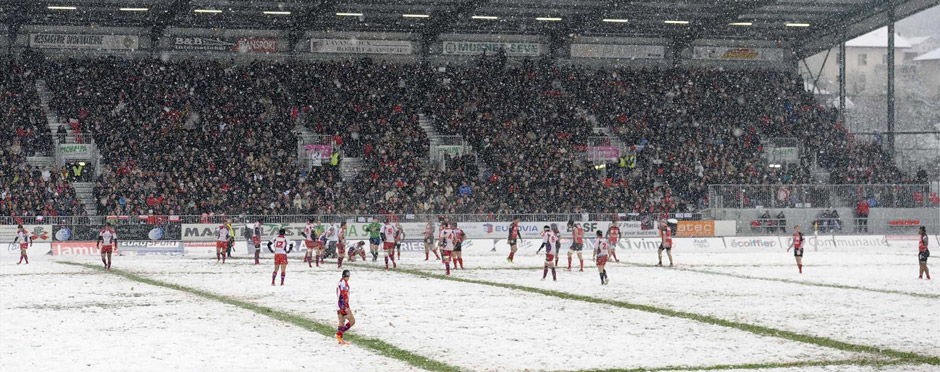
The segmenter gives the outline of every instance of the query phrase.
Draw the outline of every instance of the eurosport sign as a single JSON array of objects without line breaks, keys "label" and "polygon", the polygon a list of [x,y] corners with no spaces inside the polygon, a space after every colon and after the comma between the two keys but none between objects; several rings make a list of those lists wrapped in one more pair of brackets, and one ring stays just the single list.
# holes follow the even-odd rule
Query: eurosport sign
[{"label": "eurosport sign", "polygon": [[29,35],[29,46],[35,48],[57,48],[80,49],[104,49],[133,50],[139,48],[139,37],[136,35],[116,35],[94,34],[75,34],[53,33],[35,33]]},{"label": "eurosport sign", "polygon": [[372,40],[350,39],[310,39],[310,49],[312,53],[330,53],[353,54],[378,54],[409,55],[413,53],[413,46],[410,41],[398,40]]},{"label": "eurosport sign", "polygon": [[693,47],[692,59],[717,60],[761,61],[779,61],[783,59],[783,50],[776,48],[748,48],[726,47],[700,46]]},{"label": "eurosport sign", "polygon": [[182,242],[174,241],[124,241],[118,240],[118,249],[122,252],[132,252],[136,255],[157,255],[180,256],[184,254],[184,248]]}]

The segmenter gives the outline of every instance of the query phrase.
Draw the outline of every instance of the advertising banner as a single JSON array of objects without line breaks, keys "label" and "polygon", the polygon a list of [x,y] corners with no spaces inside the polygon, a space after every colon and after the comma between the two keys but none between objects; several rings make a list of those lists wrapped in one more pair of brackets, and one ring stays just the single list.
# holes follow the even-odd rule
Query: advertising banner
[{"label": "advertising banner", "polygon": [[96,245],[96,241],[77,241],[75,242],[56,242],[52,243],[52,255],[55,256],[82,255],[100,255],[100,249]]},{"label": "advertising banner", "polygon": [[[203,241],[212,242],[217,240],[216,231],[220,224],[182,224],[181,239],[186,242]],[[306,227],[306,223],[262,223],[264,241],[274,237],[281,228],[285,229],[285,236],[291,239],[300,240],[304,239],[301,234]],[[355,240],[368,239],[369,234],[366,230],[367,223],[357,223],[347,223],[346,240]],[[423,239],[426,223],[412,222],[401,224],[406,239]],[[244,240],[246,224],[232,224],[237,240]],[[315,226],[319,233],[327,229],[328,223],[321,223]],[[439,227],[435,223],[435,233],[440,232]],[[340,224],[336,222],[335,227],[339,228]]]},{"label": "advertising banner", "polygon": [[[52,245],[48,242],[34,242],[32,246],[28,248],[27,253],[32,261],[49,253]],[[20,257],[20,248],[19,244],[8,243],[0,247],[0,256],[5,257]]]},{"label": "advertising banner", "polygon": [[620,151],[617,147],[609,146],[592,146],[585,149],[591,157],[591,159],[605,160],[610,161],[615,161],[619,159]]},{"label": "advertising banner", "polygon": [[784,245],[781,245],[781,239],[775,236],[769,236],[751,237],[744,236],[740,237],[725,237],[724,240],[725,245],[728,249],[749,250],[769,250],[786,249]]},{"label": "advertising banner", "polygon": [[783,60],[783,50],[776,48],[743,48],[727,47],[705,46],[694,46],[692,59],[711,60],[730,60],[753,61],[779,61]]},{"label": "advertising banner", "polygon": [[[26,230],[34,244],[40,242],[50,242],[52,239],[52,233],[53,229],[52,225],[23,225],[24,229]],[[0,225],[0,242],[9,243],[13,241],[16,237],[17,225]]]},{"label": "advertising banner", "polygon": [[403,40],[371,40],[349,39],[310,39],[310,49],[312,53],[332,53],[355,54],[384,54],[407,55],[413,53],[413,47],[412,42]]},{"label": "advertising banner", "polygon": [[483,42],[461,41],[443,41],[442,46],[442,54],[447,55],[476,55],[486,53],[491,56],[500,50],[504,50],[507,56],[538,56],[542,54],[545,48],[539,43],[509,42]]},{"label": "advertising banner", "polygon": [[[836,248],[841,249],[855,250],[876,249],[886,249],[890,247],[884,235],[866,235],[862,236],[835,236],[833,237]],[[913,245],[915,251],[916,249],[917,245]]]},{"label": "advertising banner", "polygon": [[673,239],[673,247],[675,250],[682,251],[707,252],[722,251],[726,249],[723,238],[709,238],[677,238]]},{"label": "advertising banner", "polygon": [[626,45],[604,44],[571,44],[571,57],[578,58],[604,58],[627,59],[663,59],[665,54],[665,47],[653,45]]},{"label": "advertising banner", "polygon": [[178,50],[234,52],[245,53],[272,53],[277,52],[278,43],[276,38],[272,37],[246,37],[233,40],[227,40],[222,38],[206,37],[196,37],[178,36],[173,38],[173,49]]},{"label": "advertising banner", "polygon": [[332,154],[333,150],[332,146],[327,144],[309,144],[303,146],[307,158],[312,159],[329,159]]},{"label": "advertising banner", "polygon": [[183,244],[178,241],[128,241],[118,240],[118,250],[125,253],[132,252],[137,255],[159,255],[180,256],[184,254]]},{"label": "advertising banner", "polygon": [[768,157],[768,161],[775,163],[799,163],[799,147],[770,147],[767,151]]},{"label": "advertising banner", "polygon": [[715,236],[715,221],[711,220],[697,221],[684,221],[678,221],[676,235],[676,237],[710,237]]},{"label": "advertising banner", "polygon": [[[142,241],[153,240],[180,240],[180,229],[178,224],[163,224],[159,225],[145,224],[117,224],[114,227],[118,240],[138,240]],[[85,240],[96,241],[99,235],[102,226],[96,225],[54,225],[55,237],[55,241],[64,241]]]},{"label": "advertising banner", "polygon": [[86,157],[90,155],[90,149],[88,144],[60,144],[58,149],[60,153],[64,156],[82,157]]},{"label": "advertising banner", "polygon": [[116,35],[94,34],[40,33],[34,33],[29,35],[29,46],[35,48],[88,49],[119,50],[133,50],[139,48],[139,37],[136,35]]}]

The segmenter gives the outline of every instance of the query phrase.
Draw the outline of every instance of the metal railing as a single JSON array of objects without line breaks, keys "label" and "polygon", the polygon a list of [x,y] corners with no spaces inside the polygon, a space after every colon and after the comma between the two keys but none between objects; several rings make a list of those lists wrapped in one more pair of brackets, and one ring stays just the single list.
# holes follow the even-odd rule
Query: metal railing
[{"label": "metal railing", "polygon": [[[386,217],[399,222],[424,222],[430,219],[437,222],[442,217],[454,222],[509,222],[516,218],[523,222],[550,221],[562,222],[570,220],[575,221],[611,221],[617,213],[555,213],[551,214],[340,214],[328,215],[306,214],[284,215],[209,215],[151,216],[144,218],[137,216],[122,216],[118,219],[113,216],[4,216],[0,217],[0,225],[31,224],[66,225],[103,225],[106,221],[116,225],[155,224],[223,223],[226,219],[234,223],[254,222],[259,220],[265,223],[304,223],[311,219],[322,222],[335,221],[367,222],[371,219],[380,221]],[[657,214],[641,214],[630,213],[617,216],[618,221],[641,221],[645,219],[675,218],[683,220],[699,220],[703,218],[702,213],[671,213],[667,215]]]},{"label": "metal railing", "polygon": [[904,208],[927,207],[935,204],[936,199],[931,197],[929,185],[925,184],[817,185],[802,184],[798,185],[774,184],[762,185],[708,185],[709,208],[717,209],[736,208],[741,209],[762,207],[767,208],[854,208],[863,199],[869,201],[871,208],[887,207],[894,208]]},{"label": "metal railing", "polygon": [[73,133],[75,132],[63,135],[55,134],[52,136],[57,140],[59,144],[95,144],[93,134],[89,132]]}]

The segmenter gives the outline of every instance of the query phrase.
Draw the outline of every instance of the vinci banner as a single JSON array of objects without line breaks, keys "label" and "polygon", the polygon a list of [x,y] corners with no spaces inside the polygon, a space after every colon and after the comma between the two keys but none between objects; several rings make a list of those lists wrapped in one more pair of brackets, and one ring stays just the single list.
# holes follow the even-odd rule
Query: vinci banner
[{"label": "vinci banner", "polygon": [[665,47],[653,45],[625,45],[603,44],[571,44],[571,57],[578,58],[601,58],[624,59],[663,59],[665,54]]},{"label": "vinci banner", "polygon": [[334,53],[357,54],[382,54],[407,55],[413,53],[413,46],[410,41],[396,40],[371,40],[349,39],[310,39],[310,49],[312,53]]},{"label": "vinci banner", "polygon": [[507,56],[538,56],[542,54],[544,49],[542,44],[536,43],[508,42],[482,42],[460,41],[444,41],[442,44],[442,54],[447,55],[476,55],[486,53],[491,55],[500,50],[504,50]]},{"label": "vinci banner", "polygon": [[744,48],[724,47],[702,46],[697,46],[693,48],[692,59],[717,60],[733,60],[756,61],[779,61],[783,60],[783,50],[775,48]]},{"label": "vinci banner", "polygon": [[29,46],[35,48],[53,48],[86,49],[123,50],[133,50],[139,48],[139,37],[135,35],[116,35],[94,34],[73,34],[51,33],[37,33],[29,35]]}]

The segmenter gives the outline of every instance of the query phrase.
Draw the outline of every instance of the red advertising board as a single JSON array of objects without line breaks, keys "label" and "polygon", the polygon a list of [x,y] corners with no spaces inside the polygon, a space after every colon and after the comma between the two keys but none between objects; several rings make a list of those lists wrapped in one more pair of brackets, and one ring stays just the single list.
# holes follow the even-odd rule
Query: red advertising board
[{"label": "red advertising board", "polygon": [[96,242],[92,241],[81,241],[77,242],[56,242],[52,243],[52,256],[75,255],[100,255],[100,250],[96,246]]},{"label": "red advertising board", "polygon": [[245,37],[238,39],[236,44],[234,47],[236,52],[251,53],[277,53],[278,45],[277,39],[272,37]]}]

